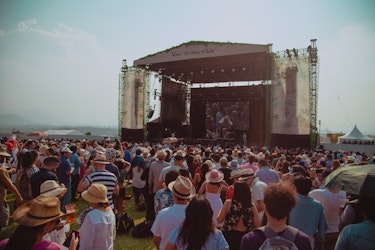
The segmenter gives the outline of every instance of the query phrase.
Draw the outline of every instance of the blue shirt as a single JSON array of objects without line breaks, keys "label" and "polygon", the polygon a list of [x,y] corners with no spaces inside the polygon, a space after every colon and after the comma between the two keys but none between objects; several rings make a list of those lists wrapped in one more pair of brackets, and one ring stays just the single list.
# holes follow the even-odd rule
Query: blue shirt
[{"label": "blue shirt", "polygon": [[316,200],[308,196],[300,195],[302,194],[297,194],[297,203],[295,207],[291,211],[289,215],[289,225],[290,225],[302,231],[306,234],[310,236],[314,235],[317,229],[321,238],[321,239],[325,240],[325,231],[327,230],[328,226],[322,204]]},{"label": "blue shirt", "polygon": [[255,174],[259,179],[261,181],[267,184],[267,185],[271,183],[278,183],[280,180],[279,174],[274,170],[266,166],[262,167],[260,167],[259,170],[257,170]]},{"label": "blue shirt", "polygon": [[71,184],[71,175],[67,175],[66,173],[67,171],[71,171],[71,166],[69,161],[64,157],[60,157],[60,163],[57,169],[56,173],[58,177],[59,182],[64,184],[66,187],[70,182]]},{"label": "blue shirt", "polygon": [[71,167],[74,167],[73,175],[80,174],[80,168],[82,165],[82,163],[79,157],[76,153],[72,153],[70,157],[70,161]]},{"label": "blue shirt", "polygon": [[[213,249],[218,250],[224,250],[229,248],[229,245],[225,239],[221,231],[215,228],[214,233],[210,235],[205,244],[201,249],[204,250],[209,250]],[[178,235],[180,230],[180,226],[178,226],[172,230],[169,235],[168,241],[176,246],[177,249],[185,250],[188,247],[185,245],[183,245],[182,240],[178,239]]]},{"label": "blue shirt", "polygon": [[363,221],[363,222],[355,224],[347,225],[341,232],[336,243],[335,250],[341,250],[345,249],[356,250],[375,249],[375,222],[367,220]]}]

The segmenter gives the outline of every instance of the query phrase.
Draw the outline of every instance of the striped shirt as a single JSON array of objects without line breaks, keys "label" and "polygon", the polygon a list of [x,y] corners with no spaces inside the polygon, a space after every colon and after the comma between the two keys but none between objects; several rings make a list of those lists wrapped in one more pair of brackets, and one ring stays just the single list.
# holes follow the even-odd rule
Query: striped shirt
[{"label": "striped shirt", "polygon": [[89,184],[90,187],[92,183],[99,183],[105,185],[107,188],[107,197],[109,201],[110,205],[112,209],[114,208],[113,201],[113,192],[115,187],[118,183],[117,178],[114,174],[108,171],[104,170],[98,170],[88,175],[85,179]]}]

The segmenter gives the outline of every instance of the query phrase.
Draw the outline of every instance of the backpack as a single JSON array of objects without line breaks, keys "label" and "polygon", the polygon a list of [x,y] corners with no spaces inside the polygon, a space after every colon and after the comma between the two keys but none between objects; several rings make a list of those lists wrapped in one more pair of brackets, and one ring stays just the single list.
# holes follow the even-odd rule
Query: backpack
[{"label": "backpack", "polygon": [[153,224],[154,221],[152,220],[147,220],[139,224],[134,227],[133,228],[131,234],[133,238],[145,238],[153,236],[153,233],[151,232],[151,228]]},{"label": "backpack", "polygon": [[256,229],[254,229],[262,232],[266,238],[266,239],[260,247],[259,249],[262,250],[270,249],[281,250],[287,249],[292,250],[298,250],[298,248],[294,243],[294,241],[297,235],[298,231],[299,230],[295,228],[290,226],[287,226],[282,236],[277,235],[271,228],[266,226],[262,226],[262,227]]},{"label": "backpack", "polygon": [[127,233],[134,227],[134,220],[128,216],[126,212],[122,213],[118,213],[116,216],[116,231],[118,234]]}]

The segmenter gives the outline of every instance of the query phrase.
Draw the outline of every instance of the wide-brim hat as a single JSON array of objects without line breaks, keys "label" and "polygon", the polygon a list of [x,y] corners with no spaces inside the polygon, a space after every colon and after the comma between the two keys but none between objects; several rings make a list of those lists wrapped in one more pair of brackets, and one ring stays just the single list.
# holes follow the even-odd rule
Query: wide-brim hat
[{"label": "wide-brim hat", "polygon": [[12,156],[7,152],[7,146],[3,144],[0,144],[0,155],[8,157]]},{"label": "wide-brim hat", "polygon": [[236,178],[241,176],[241,171],[242,173],[241,169],[234,169],[236,170],[232,170],[230,174],[230,179]]},{"label": "wide-brim hat", "polygon": [[246,169],[241,170],[241,175],[239,179],[239,181],[243,181],[248,179],[251,178],[255,177],[255,174],[253,170],[248,168]]},{"label": "wide-brim hat", "polygon": [[195,187],[193,185],[189,179],[189,178],[182,176],[178,176],[176,180],[169,183],[168,185],[168,189],[177,197],[181,199],[191,199],[196,193]]},{"label": "wide-brim hat", "polygon": [[60,207],[60,200],[56,197],[51,197],[39,196],[28,202],[21,205],[14,211],[13,216],[14,221],[21,225],[31,227],[35,227],[60,218],[66,215],[65,213],[61,212]]},{"label": "wide-brim hat", "polygon": [[107,188],[105,185],[97,183],[94,183],[88,188],[89,189],[81,193],[82,198],[87,201],[93,203],[107,203],[109,202],[107,196]]},{"label": "wide-brim hat", "polygon": [[224,180],[224,175],[221,171],[214,169],[206,173],[206,180],[210,182],[211,183],[219,183]]},{"label": "wide-brim hat", "polygon": [[71,151],[69,147],[65,146],[61,148],[60,152],[63,153],[67,152],[68,153],[73,153],[73,151]]},{"label": "wide-brim hat", "polygon": [[38,196],[55,197],[63,193],[65,194],[67,192],[67,188],[62,184],[59,185],[55,180],[48,180],[44,182],[43,182],[40,187],[40,195]]},{"label": "wide-brim hat", "polygon": [[101,154],[97,154],[93,160],[91,161],[94,163],[105,165],[111,164],[109,163],[111,162],[107,161],[106,156]]},{"label": "wide-brim hat", "polygon": [[207,170],[213,170],[215,168],[211,160],[206,160],[204,163],[208,165],[209,169]]}]

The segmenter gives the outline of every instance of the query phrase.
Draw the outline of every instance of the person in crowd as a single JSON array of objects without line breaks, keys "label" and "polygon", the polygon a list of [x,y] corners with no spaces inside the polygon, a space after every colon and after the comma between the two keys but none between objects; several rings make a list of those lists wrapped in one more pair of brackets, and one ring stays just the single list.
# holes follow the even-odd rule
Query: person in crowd
[{"label": "person in crowd", "polygon": [[107,193],[107,188],[103,184],[97,183],[93,183],[88,189],[81,194],[82,198],[93,208],[85,217],[83,223],[80,228],[80,250],[87,250],[96,249],[109,250],[113,249],[113,243],[116,236],[116,219],[114,214],[110,206]]},{"label": "person in crowd", "polygon": [[72,145],[70,148],[70,149],[72,152],[69,159],[71,166],[75,170],[72,172],[71,179],[71,200],[76,201],[77,201],[76,197],[77,193],[77,189],[80,179],[80,170],[82,166],[82,160],[81,162],[79,155],[78,157],[77,151],[79,150],[77,146],[76,145]]},{"label": "person in crowd", "polygon": [[61,206],[62,211],[65,211],[65,205],[66,205],[70,204],[71,200],[71,176],[74,170],[74,167],[72,168],[69,161],[70,157],[70,156],[73,152],[66,146],[61,149],[60,154],[60,163],[57,169],[57,174],[59,182],[60,183],[64,184],[68,191],[65,194],[63,198],[61,204],[62,208]]},{"label": "person in crowd", "polygon": [[[153,196],[152,197],[153,202],[154,201],[155,195],[158,191],[159,190],[158,185],[160,174],[164,168],[170,166],[170,163],[165,161],[165,157],[166,155],[165,150],[161,149],[157,151],[156,156],[157,160],[151,163],[150,166],[148,180],[148,193]],[[154,208],[156,206],[152,201],[150,205]]]},{"label": "person in crowd", "polygon": [[93,172],[81,179],[77,191],[81,193],[82,192],[88,189],[88,187],[94,183],[99,183],[105,185],[107,189],[107,194],[109,203],[111,208],[114,209],[113,194],[119,194],[119,187],[117,177],[112,173],[106,170],[105,166],[109,164],[104,155],[97,154],[92,162],[96,170],[97,171]]},{"label": "person in crowd", "polygon": [[256,163],[256,159],[255,155],[251,154],[246,154],[245,159],[245,161],[240,164],[240,169],[245,169],[249,168],[253,170],[255,172],[260,169]]},{"label": "person in crowd", "polygon": [[43,164],[37,173],[33,174],[30,179],[30,183],[32,192],[32,197],[34,198],[40,195],[40,188],[41,184],[48,180],[54,180],[58,183],[58,178],[56,174],[56,170],[60,163],[60,159],[56,156],[52,156],[45,158]]},{"label": "person in crowd", "polygon": [[165,177],[164,184],[165,188],[158,190],[154,197],[154,208],[155,214],[156,216],[159,212],[159,211],[167,207],[169,207],[173,205],[173,195],[171,191],[168,187],[169,183],[176,180],[179,175],[180,175],[179,171],[175,170],[170,170],[172,171],[167,172]]},{"label": "person in crowd", "polygon": [[126,188],[125,184],[124,184],[127,173],[130,169],[131,164],[128,162],[127,162],[122,158],[116,158],[118,159],[114,160],[114,164],[118,167],[120,175],[118,179],[119,190],[119,194],[115,203],[115,207],[116,211],[122,211],[123,209],[123,203],[124,199],[129,199],[130,196],[126,194]]},{"label": "person in crowd", "polygon": [[206,173],[214,169],[214,167],[211,160],[206,160],[202,165],[201,167],[197,169],[197,171],[194,176],[193,183],[197,190],[199,191],[202,185],[206,180]]},{"label": "person in crowd", "polygon": [[[7,191],[6,193],[7,188],[9,190],[15,195],[16,199],[16,206],[20,205],[23,201],[23,198],[16,186],[13,184],[8,171],[5,167],[0,167],[0,229],[8,225],[10,212],[10,209],[6,199]],[[0,159],[3,163],[5,157],[10,157],[11,155],[5,150],[1,150],[6,148],[2,147],[0,149]]]},{"label": "person in crowd", "polygon": [[359,197],[356,195],[349,194],[346,196],[350,198],[349,199],[346,203],[343,210],[342,214],[340,216],[339,229],[340,233],[344,227],[350,224],[354,224],[362,222],[364,219],[361,205],[359,201]]},{"label": "person in crowd", "polygon": [[344,227],[340,233],[335,246],[335,250],[350,249],[373,249],[375,245],[375,240],[374,236],[375,228],[375,198],[373,197],[359,196],[359,201],[361,205],[365,220],[359,223],[348,225]]},{"label": "person in crowd", "polygon": [[158,184],[158,189],[162,189],[163,188],[163,184],[165,177],[166,173],[170,171],[171,170],[178,170],[185,168],[184,161],[184,157],[180,154],[176,154],[174,157],[173,163],[170,166],[164,167],[160,173]]},{"label": "person in crowd", "polygon": [[241,172],[241,177],[240,175],[239,181],[245,181],[248,185],[250,187],[251,193],[251,198],[252,202],[254,202],[257,208],[260,221],[262,222],[263,221],[264,209],[264,196],[263,191],[267,184],[259,180],[259,178],[255,177],[255,175],[252,169],[243,169]]},{"label": "person in crowd", "polygon": [[233,184],[234,190],[232,199],[227,199],[224,203],[217,217],[218,224],[224,222],[223,229],[223,233],[225,238],[228,243],[231,250],[239,250],[242,237],[247,233],[260,226],[259,216],[256,207],[251,200],[251,192],[248,186],[245,182],[237,182]]},{"label": "person in crowd", "polygon": [[[47,180],[41,184],[40,187],[40,196],[49,197],[56,197],[60,199],[63,197],[67,190],[62,184],[60,185],[54,180]],[[69,230],[70,228],[70,224],[66,222],[68,221],[66,220],[60,220],[60,223],[56,225],[56,228],[49,233],[48,233],[43,237],[44,239],[49,241],[59,243],[57,244],[63,245],[64,242],[66,238],[66,234]]]},{"label": "person in crowd", "polygon": [[218,170],[222,172],[224,175],[224,181],[229,185],[233,184],[232,183],[232,179],[230,178],[232,170],[233,169],[230,169],[228,165],[228,161],[227,158],[223,157],[222,157],[219,162],[220,162],[220,166],[221,166]]},{"label": "person in crowd", "polygon": [[105,151],[106,160],[110,163],[106,165],[105,169],[110,172],[114,174],[118,179],[120,175],[118,167],[114,164],[114,162],[117,158],[117,150],[116,150],[113,148],[106,148]]},{"label": "person in crowd", "polygon": [[153,234],[153,241],[157,249],[165,249],[168,241],[169,233],[185,219],[185,210],[190,200],[196,193],[195,189],[189,178],[178,176],[176,180],[169,183],[168,188],[172,191],[174,204],[170,207],[165,208],[160,211],[156,217],[151,229],[151,231]]},{"label": "person in crowd", "polygon": [[[146,200],[146,195],[147,189],[146,184],[146,180],[142,180],[142,178],[141,177],[146,168],[146,162],[143,158],[142,153],[142,148],[141,150],[140,148],[136,150],[136,155],[133,159],[131,166],[132,180],[133,190],[135,205],[136,210],[142,210],[143,208],[141,209],[141,197],[143,197],[143,200]],[[142,204],[144,204],[143,201]]]},{"label": "person in crowd", "polygon": [[260,159],[258,162],[259,170],[256,171],[255,174],[259,179],[261,181],[267,184],[267,185],[271,183],[279,183],[280,179],[279,174],[275,170],[271,168],[266,159]]},{"label": "person in crowd", "polygon": [[[264,230],[271,230],[278,235],[282,237],[283,233],[286,231],[297,231],[294,243],[298,249],[311,250],[311,246],[309,236],[297,229],[287,225],[287,218],[291,210],[296,205],[296,199],[294,193],[291,188],[280,184],[272,184],[264,189],[264,196],[265,212],[267,219],[267,223]],[[259,249],[266,240],[266,237],[262,230],[256,229],[244,235],[241,240],[240,247],[241,250],[253,250]]]},{"label": "person in crowd", "polygon": [[223,181],[224,177],[224,175],[221,171],[214,169],[213,169],[206,174],[206,180],[202,185],[198,193],[200,195],[205,194],[206,199],[210,202],[213,212],[213,217],[212,219],[216,226],[217,227],[221,227],[223,223],[218,223],[217,220],[217,216],[219,212],[223,205],[223,203],[221,197],[221,193],[222,191],[226,192],[228,185],[228,184]]},{"label": "person in crowd", "polygon": [[325,241],[325,233],[328,228],[324,211],[324,209],[321,203],[310,197],[308,195],[311,190],[312,186],[312,181],[308,176],[300,175],[295,177],[293,182],[297,192],[296,199],[297,197],[297,202],[296,206],[292,209],[289,215],[289,225],[297,228],[305,233],[310,237],[311,247],[314,249],[319,249],[313,247],[318,244]]},{"label": "person in crowd", "polygon": [[17,179],[16,184],[20,192],[23,197],[23,199],[28,200],[32,199],[32,192],[31,188],[30,181],[31,176],[39,171],[39,168],[35,165],[38,160],[38,152],[34,150],[30,150],[23,153],[21,157],[20,164],[21,162],[21,168],[18,173],[17,175]]},{"label": "person in crowd", "polygon": [[224,237],[221,231],[213,226],[212,217],[213,211],[207,199],[202,196],[195,195],[187,206],[185,218],[183,222],[172,230],[169,235],[166,250],[181,249],[207,249],[226,250],[230,248]]},{"label": "person in crowd", "polygon": [[[309,192],[309,196],[320,202],[323,206],[327,221],[328,225],[328,229],[325,236],[326,240],[325,241],[325,249],[333,249],[335,245],[337,238],[339,234],[339,228],[338,228],[340,220],[340,215],[344,206],[346,202],[346,192],[336,189],[329,187],[325,187],[325,189],[316,189]],[[326,170],[323,174],[324,180],[331,172],[330,170]]]},{"label": "person in crowd", "polygon": [[227,189],[226,195],[226,199],[232,199],[234,190],[234,185],[239,179],[241,175],[241,171],[240,169],[236,169],[231,172],[231,177],[230,177],[232,181],[232,185],[230,185]]},{"label": "person in crowd", "polygon": [[[20,206],[13,212],[13,220],[19,224],[11,237],[0,242],[0,249],[8,250],[21,249],[37,249],[46,250],[51,249],[61,250],[65,249],[57,243],[48,241],[42,237],[56,229],[56,226],[60,224],[60,219],[66,215],[60,210],[60,200],[56,197],[47,197],[41,196],[31,200],[29,203],[25,203]],[[76,250],[79,240],[75,234],[71,241],[68,250]]]}]

